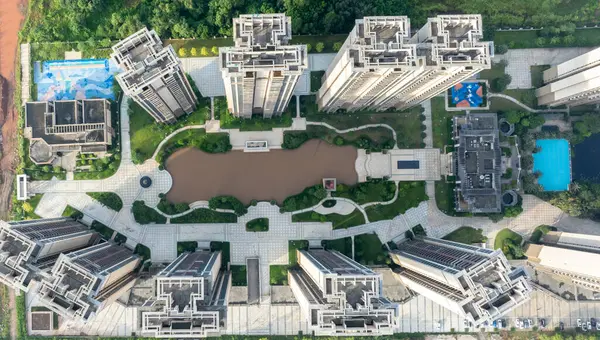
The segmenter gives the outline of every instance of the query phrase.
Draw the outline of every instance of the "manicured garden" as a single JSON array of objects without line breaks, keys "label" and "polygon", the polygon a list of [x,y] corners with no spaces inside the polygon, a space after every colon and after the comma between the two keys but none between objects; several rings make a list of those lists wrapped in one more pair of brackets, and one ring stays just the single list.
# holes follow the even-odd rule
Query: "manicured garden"
[{"label": "manicured garden", "polygon": [[288,241],[289,256],[289,265],[292,266],[297,265],[297,254],[296,250],[307,250],[309,246],[309,245],[308,241],[304,240],[296,240],[292,241]]},{"label": "manicured garden", "polygon": [[145,261],[151,259],[151,250],[147,247],[140,243],[138,243],[135,248],[133,253],[139,255],[142,259],[142,261]]},{"label": "manicured garden", "polygon": [[202,129],[193,129],[180,132],[168,140],[162,147],[157,154],[156,159],[162,166],[164,166],[168,157],[177,151],[177,150],[190,147],[196,148],[208,153],[224,153],[230,151],[232,147],[229,140],[229,135],[225,133],[214,133],[208,134]]},{"label": "manicured garden", "polygon": [[228,110],[226,106],[220,113],[218,118],[220,121],[220,125],[222,129],[240,129],[240,131],[264,131],[279,127],[290,127],[292,124],[292,114],[289,112],[285,112],[279,116],[274,116],[271,118],[262,118],[262,116],[255,116],[249,119],[234,117]]},{"label": "manicured garden", "polygon": [[166,224],[167,218],[160,214],[154,209],[145,205],[144,201],[135,201],[132,206],[131,210],[134,216],[135,221],[140,224],[149,224],[153,223],[160,224]]},{"label": "manicured garden", "polygon": [[365,224],[364,216],[360,210],[356,209],[349,215],[344,215],[333,213],[325,215],[312,211],[292,215],[292,222],[331,222],[333,229],[344,229]]},{"label": "manicured garden", "polygon": [[323,240],[322,245],[325,249],[330,250],[335,250],[351,258],[352,256],[352,240],[349,236],[345,238],[332,240]]},{"label": "manicured garden", "polygon": [[483,229],[477,229],[467,226],[462,226],[449,234],[443,237],[443,239],[460,243],[467,244],[484,243],[488,239],[483,234]]},{"label": "manicured garden", "polygon": [[511,230],[507,228],[501,230],[496,234],[494,242],[494,249],[501,249],[508,259],[520,259],[524,257],[524,252],[522,246],[523,237]]},{"label": "manicured garden", "polygon": [[[431,101],[432,119],[433,147],[438,148],[443,152],[445,151],[445,145],[453,145],[452,138],[452,117],[456,115],[464,115],[464,111],[445,111],[444,97],[432,97]],[[493,105],[494,100],[492,100]]]},{"label": "manicured garden", "polygon": [[186,212],[190,209],[189,205],[186,203],[172,203],[166,199],[166,194],[159,194],[160,200],[157,206],[157,209],[164,213],[168,215],[174,215]]},{"label": "manicured garden", "polygon": [[286,198],[283,202],[282,207],[279,209],[283,212],[292,212],[314,206],[326,197],[327,193],[321,184],[320,184],[307,188],[300,193]]},{"label": "manicured garden", "polygon": [[439,210],[445,214],[451,216],[456,215],[455,208],[455,197],[454,193],[455,185],[455,176],[447,176],[446,178],[435,182],[435,194],[436,204]]},{"label": "manicured garden", "polygon": [[370,222],[392,219],[400,214],[402,214],[411,208],[417,207],[422,202],[428,200],[428,197],[425,192],[425,182],[400,182],[398,186],[398,197],[393,203],[385,205],[381,204],[370,206],[365,209]]},{"label": "manicured garden", "polygon": [[289,266],[287,265],[270,265],[269,269],[270,273],[270,284],[273,285],[288,285],[288,270]]},{"label": "manicured garden", "polygon": [[396,182],[379,179],[372,179],[366,182],[358,183],[352,186],[348,186],[344,184],[337,184],[336,191],[332,193],[332,196],[346,198],[351,200],[361,205],[370,202],[385,202],[393,199],[396,189]]},{"label": "manicured garden", "polygon": [[354,237],[355,246],[355,260],[360,263],[366,265],[384,265],[392,263],[388,256],[386,248],[381,242],[376,234],[362,234]]},{"label": "manicured garden", "polygon": [[89,192],[86,194],[96,200],[103,205],[117,212],[121,210],[123,206],[123,203],[120,197],[116,194],[112,192]]},{"label": "manicured garden", "polygon": [[19,201],[13,200],[13,206],[11,214],[11,219],[16,221],[33,219],[37,219],[41,218],[36,214],[35,215],[35,210],[42,198],[44,194],[38,194],[33,196],[26,201]]},{"label": "manicured garden", "polygon": [[232,279],[232,286],[247,286],[247,269],[245,265],[231,265],[230,267]]},{"label": "manicured garden", "polygon": [[249,232],[264,232],[269,230],[269,222],[268,218],[257,218],[252,220],[251,220],[246,223],[246,231]]},{"label": "manicured garden", "polygon": [[177,242],[177,254],[178,256],[185,252],[195,252],[199,244],[195,241],[185,241],[183,242]]},{"label": "manicured garden", "polygon": [[84,217],[83,213],[69,205],[68,204],[62,214],[63,217],[70,217],[74,219],[80,219]]},{"label": "manicured garden", "polygon": [[545,235],[551,231],[557,231],[557,228],[553,226],[545,225],[541,225],[537,227],[536,227],[532,234],[531,235],[529,242],[537,244],[539,244],[543,236]]},{"label": "manicured garden", "polygon": [[237,216],[241,216],[247,214],[247,208],[240,200],[235,197],[231,196],[219,196],[209,199],[209,208],[214,210],[218,209],[222,209],[233,210]]},{"label": "manicured garden", "polygon": [[184,215],[171,219],[170,222],[176,224],[203,223],[237,223],[237,216],[232,213],[227,213],[215,211],[210,209],[202,208],[198,208]]}]

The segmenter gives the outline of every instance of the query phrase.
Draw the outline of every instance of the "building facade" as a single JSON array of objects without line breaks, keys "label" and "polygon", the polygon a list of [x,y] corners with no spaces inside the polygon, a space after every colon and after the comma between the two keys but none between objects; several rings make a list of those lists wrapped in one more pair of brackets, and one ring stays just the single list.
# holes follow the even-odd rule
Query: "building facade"
[{"label": "building facade", "polygon": [[62,253],[86,247],[95,241],[98,235],[82,224],[69,218],[52,218],[48,219],[32,220],[17,222],[8,222],[0,221],[0,282],[14,289],[28,291],[32,280],[37,277],[39,271],[46,270],[53,266],[56,260],[56,256]]},{"label": "building facade", "polygon": [[27,102],[25,106],[25,123],[24,136],[30,140],[29,157],[35,164],[51,164],[58,152],[105,152],[111,144],[114,133],[111,122],[111,103],[105,99],[79,99],[75,100],[45,101]]},{"label": "building facade", "polygon": [[222,256],[221,252],[198,251],[193,253],[183,253],[156,276],[155,296],[144,303],[142,315],[142,333],[153,337],[180,338],[193,338],[204,337],[209,335],[218,336],[225,325],[225,321],[229,292],[231,285],[231,278],[230,271],[221,269],[222,261]]},{"label": "building facade", "polygon": [[53,311],[66,318],[86,321],[91,318],[103,308],[113,302],[134,285],[136,278],[135,269],[140,263],[140,258],[127,248],[111,243],[101,243],[73,252],[60,254],[50,272],[42,279],[38,292],[40,302]]},{"label": "building facade", "polygon": [[172,123],[180,116],[193,112],[197,106],[198,100],[185,74],[182,69],[181,64],[171,45],[164,47],[155,31],[145,28],[122,40],[112,48],[113,52],[110,56],[123,71],[115,77],[123,90],[124,94],[130,97],[150,114],[158,123]]},{"label": "building facade", "polygon": [[257,15],[242,15],[238,18],[233,18],[233,26],[235,47],[219,47],[219,60],[223,78],[229,111],[236,117],[251,118],[253,114],[268,118],[281,115],[286,109],[299,78],[308,67],[308,59],[306,45],[288,45],[292,36],[291,29],[291,19],[283,14],[259,14]]},{"label": "building facade", "polygon": [[290,287],[311,330],[317,335],[391,335],[398,324],[398,307],[382,296],[382,276],[336,251],[319,250],[298,250],[297,254],[299,267],[288,271],[288,280]]},{"label": "building facade", "polygon": [[323,77],[322,85],[317,94],[319,111],[334,112],[340,109],[351,111],[366,109],[382,111],[392,108],[405,109],[416,105],[475,75],[482,70],[491,68],[490,43],[482,41],[482,20],[480,15],[444,15],[430,19],[414,36],[410,37],[410,23],[408,18],[403,16],[383,17],[366,17],[357,21],[355,26]]},{"label": "building facade", "polygon": [[543,86],[535,90],[539,105],[545,105],[551,107],[555,107],[560,105],[575,106],[600,102],[600,47],[591,51],[557,65],[551,67],[543,72]]},{"label": "building facade", "polygon": [[501,161],[502,152],[499,143],[499,135],[497,115],[488,113],[484,114],[470,114],[453,117],[453,136],[455,151],[453,152],[454,172],[457,178],[455,193],[455,209],[460,212],[483,213],[498,213],[502,211],[502,195],[501,178],[502,174]]},{"label": "building facade", "polygon": [[393,261],[401,267],[395,270],[397,276],[407,287],[464,318],[477,327],[486,321],[490,323],[519,305],[529,300],[532,290],[525,272],[522,268],[513,269],[508,262],[501,250],[492,250],[439,239],[426,238],[410,240],[398,244],[398,248],[390,253]]}]

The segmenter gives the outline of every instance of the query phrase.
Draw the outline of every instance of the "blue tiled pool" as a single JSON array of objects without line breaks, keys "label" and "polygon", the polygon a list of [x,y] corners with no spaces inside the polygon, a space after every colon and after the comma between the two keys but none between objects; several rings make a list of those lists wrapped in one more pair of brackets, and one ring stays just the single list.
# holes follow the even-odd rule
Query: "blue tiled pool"
[{"label": "blue tiled pool", "polygon": [[534,161],[533,172],[540,171],[542,175],[538,179],[538,183],[543,187],[544,191],[563,191],[568,190],[571,179],[571,168],[569,142],[564,139],[544,139],[536,141],[536,146],[542,149],[541,151],[533,154]]}]

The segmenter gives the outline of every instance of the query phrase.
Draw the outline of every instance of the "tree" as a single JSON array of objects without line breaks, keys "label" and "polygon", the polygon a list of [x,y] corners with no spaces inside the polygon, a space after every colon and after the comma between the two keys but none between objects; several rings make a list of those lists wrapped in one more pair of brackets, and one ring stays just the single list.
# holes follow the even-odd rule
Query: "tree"
[{"label": "tree", "polygon": [[500,55],[505,54],[508,50],[508,46],[503,44],[499,45],[496,45],[495,49],[495,53]]},{"label": "tree", "polygon": [[211,49],[211,51],[213,55],[217,55],[219,54],[219,50],[217,46],[213,46]]},{"label": "tree", "polygon": [[333,45],[333,50],[336,52],[340,50],[342,46],[342,43],[340,42],[335,42]]},{"label": "tree", "polygon": [[502,92],[505,90],[512,80],[511,76],[507,74],[505,74],[501,76],[492,80],[492,82],[491,87],[494,92]]},{"label": "tree", "polygon": [[29,202],[24,202],[22,206],[23,211],[25,211],[27,213],[32,213],[34,210],[32,206]]},{"label": "tree", "polygon": [[203,56],[207,56],[209,55],[209,51],[208,51],[207,47],[202,47],[200,51],[200,55]]},{"label": "tree", "polygon": [[181,57],[186,57],[187,53],[186,54],[186,49],[182,47],[180,49],[179,47],[178,54]]},{"label": "tree", "polygon": [[519,123],[521,119],[525,114],[526,113],[514,110],[509,110],[511,111],[506,112],[505,117],[508,123],[515,124]]},{"label": "tree", "polygon": [[318,53],[319,51],[319,53],[323,51],[325,46],[324,43],[320,42],[318,43],[317,43],[315,48]]},{"label": "tree", "polygon": [[310,52],[312,48],[311,44],[306,44],[307,53],[309,53]]},{"label": "tree", "polygon": [[190,53],[190,54],[195,57],[196,56],[198,55],[198,52],[196,48],[195,47],[191,48]]}]

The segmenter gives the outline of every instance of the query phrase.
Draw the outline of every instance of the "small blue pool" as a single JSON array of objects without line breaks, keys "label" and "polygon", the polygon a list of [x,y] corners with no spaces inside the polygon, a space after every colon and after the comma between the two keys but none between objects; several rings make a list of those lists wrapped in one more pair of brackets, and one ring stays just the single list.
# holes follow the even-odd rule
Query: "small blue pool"
[{"label": "small blue pool", "polygon": [[569,142],[564,139],[544,139],[536,141],[536,146],[542,149],[541,151],[533,154],[534,162],[533,168],[534,172],[540,171],[542,175],[538,179],[538,183],[543,187],[544,191],[564,191],[569,189],[569,185],[571,181],[571,168]]}]

